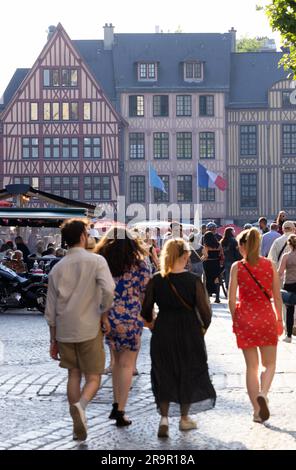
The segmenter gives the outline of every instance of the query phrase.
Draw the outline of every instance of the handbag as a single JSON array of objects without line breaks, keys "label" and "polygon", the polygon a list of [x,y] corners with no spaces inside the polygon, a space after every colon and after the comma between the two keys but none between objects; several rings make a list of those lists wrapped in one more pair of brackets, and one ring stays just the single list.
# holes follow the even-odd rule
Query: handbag
[{"label": "handbag", "polygon": [[168,282],[171,289],[180,301],[188,310],[193,311],[193,309],[198,319],[199,323],[201,327],[202,333],[204,334],[206,333],[206,329],[203,321],[199,312],[198,308],[195,306],[190,306],[183,298],[178,292],[176,288],[167,277]]},{"label": "handbag", "polygon": [[296,293],[282,289],[281,288],[281,292],[282,300],[285,305],[296,305]]}]

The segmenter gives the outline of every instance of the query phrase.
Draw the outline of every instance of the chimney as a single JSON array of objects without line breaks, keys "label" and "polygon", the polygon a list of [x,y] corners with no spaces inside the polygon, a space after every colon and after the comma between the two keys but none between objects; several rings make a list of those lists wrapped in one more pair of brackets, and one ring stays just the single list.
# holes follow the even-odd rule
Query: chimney
[{"label": "chimney", "polygon": [[56,30],[56,26],[52,25],[51,25],[48,27],[47,34],[48,32],[47,36],[47,40],[49,41],[55,32]]},{"label": "chimney", "polygon": [[105,22],[104,31],[104,49],[107,50],[111,50],[113,46],[114,42],[114,27],[111,22],[109,25],[106,23]]},{"label": "chimney", "polygon": [[233,26],[229,31],[229,32],[231,35],[231,52],[236,52],[236,35],[237,31],[236,31]]}]

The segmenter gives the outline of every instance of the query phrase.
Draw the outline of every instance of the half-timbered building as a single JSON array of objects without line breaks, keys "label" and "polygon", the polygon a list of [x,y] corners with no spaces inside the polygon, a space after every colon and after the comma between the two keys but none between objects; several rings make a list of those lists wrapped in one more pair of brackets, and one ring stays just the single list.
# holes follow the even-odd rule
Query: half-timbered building
[{"label": "half-timbered building", "polygon": [[232,54],[230,100],[227,110],[228,155],[227,164],[227,170],[229,182],[228,203],[228,217],[239,224],[249,221],[254,221],[259,217],[264,215],[272,221],[281,209],[285,209],[292,218],[296,218],[296,106],[291,104],[290,97],[292,90],[292,81],[286,79],[287,73],[277,66],[282,53],[266,52],[258,53]]},{"label": "half-timbered building", "polygon": [[[162,34],[114,34],[113,24],[104,24],[104,40],[71,40],[61,26],[50,28],[48,41],[33,67],[29,69],[18,69],[5,91],[0,120],[0,186],[22,182],[55,194],[92,203],[114,203],[118,194],[126,195],[126,203],[163,203],[202,204],[204,218],[241,223],[264,215],[272,219],[282,207],[296,217],[296,171],[294,161],[296,154],[296,109],[289,100],[292,82],[278,65],[281,54],[273,52],[235,53],[236,33],[234,29],[224,34]],[[197,163],[228,180],[228,189],[224,192],[216,188],[198,188]],[[148,165],[152,164],[164,183],[166,194],[149,186]]]},{"label": "half-timbered building", "polygon": [[[203,206],[203,217],[221,219],[226,218],[226,193],[214,188],[198,188],[197,173],[198,161],[209,170],[226,178],[226,134],[225,102],[229,92],[230,76],[230,60],[234,31],[224,34],[124,34],[115,35],[113,49],[116,78],[116,89],[119,96],[121,113],[130,125],[125,130],[124,152],[125,156],[125,192],[128,203],[144,203],[170,204],[172,203],[193,205],[199,203]],[[164,183],[166,193],[149,187],[148,164],[152,164]]]},{"label": "half-timbered building", "polygon": [[1,186],[13,183],[25,183],[48,192],[68,198],[94,203],[101,202],[114,204],[120,191],[119,170],[121,155],[121,134],[125,124],[101,86],[91,69],[68,36],[60,23],[56,28],[50,27],[48,41],[32,68],[18,70],[9,85],[4,96],[4,104],[1,116],[0,162]]}]

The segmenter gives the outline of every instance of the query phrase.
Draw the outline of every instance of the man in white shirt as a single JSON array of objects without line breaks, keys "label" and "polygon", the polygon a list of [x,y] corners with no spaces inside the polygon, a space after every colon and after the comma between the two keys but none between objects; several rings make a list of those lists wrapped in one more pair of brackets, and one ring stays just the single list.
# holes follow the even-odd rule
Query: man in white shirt
[{"label": "man in white shirt", "polygon": [[95,228],[94,224],[91,224],[90,226],[89,233],[90,237],[94,238],[96,241],[97,242],[98,242],[100,237],[99,238],[99,233],[97,229]]},{"label": "man in white shirt", "polygon": [[[49,275],[49,281],[45,317],[50,328],[50,354],[53,359],[58,360],[60,355],[60,367],[68,369],[68,385],[67,389],[71,415],[74,427],[73,439],[85,440],[87,436],[85,410],[87,405],[95,395],[100,385],[100,375],[104,372],[105,360],[101,327],[101,314],[110,308],[113,301],[115,285],[106,261],[103,257],[86,251],[88,236],[86,223],[79,219],[71,219],[62,225],[62,235],[69,249],[67,255],[55,265]],[[82,373],[85,377],[85,384],[82,390],[80,389]]]},{"label": "man in white shirt", "polygon": [[286,221],[283,225],[283,235],[276,239],[273,243],[270,249],[268,256],[268,258],[272,260],[276,265],[277,269],[279,268],[281,258],[282,258],[283,254],[289,251],[290,249],[288,246],[287,242],[289,235],[290,235],[295,233],[295,227],[294,222],[290,221]]}]

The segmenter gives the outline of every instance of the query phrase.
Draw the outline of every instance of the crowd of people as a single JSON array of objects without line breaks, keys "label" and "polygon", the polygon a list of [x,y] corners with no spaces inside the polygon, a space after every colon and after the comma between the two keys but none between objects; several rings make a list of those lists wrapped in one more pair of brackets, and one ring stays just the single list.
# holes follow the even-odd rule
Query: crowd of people
[{"label": "crowd of people", "polygon": [[[68,370],[67,393],[73,425],[73,439],[85,440],[87,436],[86,408],[99,389],[102,374],[106,373],[105,363],[104,340],[110,351],[111,364],[106,371],[112,373],[113,402],[109,417],[119,428],[133,424],[125,412],[133,375],[137,374],[136,363],[141,345],[141,337],[144,325],[151,329],[151,385],[160,419],[158,437],[169,437],[169,416],[180,416],[179,430],[186,431],[197,428],[196,422],[190,415],[215,407],[216,393],[209,377],[205,339],[205,333],[211,322],[211,296],[215,296],[214,303],[220,303],[221,275],[224,279],[238,348],[242,350],[246,364],[246,381],[255,423],[261,423],[269,419],[268,393],[275,373],[278,337],[283,334],[284,327],[281,285],[286,293],[296,295],[296,231],[294,222],[287,220],[283,210],[269,228],[266,217],[259,218],[258,228],[246,224],[237,238],[233,227],[226,227],[222,236],[218,234],[217,225],[212,221],[198,229],[194,228],[186,236],[180,223],[172,222],[167,233],[162,236],[160,230],[153,231],[147,227],[144,233],[114,226],[102,238],[95,227],[80,219],[70,219],[63,224],[61,231],[67,250],[49,244],[46,248],[38,241],[32,254],[20,236],[13,242],[3,242],[0,250],[3,263],[22,274],[32,260],[50,263],[47,302],[45,316],[50,328],[50,356],[60,362],[60,366]],[[291,343],[294,325],[294,304],[287,304],[284,341]],[[264,370],[259,378],[259,363]],[[86,381],[82,387],[82,376]]]},{"label": "crowd of people", "polygon": [[[87,437],[86,407],[99,389],[101,376],[106,371],[103,337],[111,352],[112,365],[113,402],[109,417],[119,427],[129,426],[133,423],[125,413],[144,326],[151,328],[151,385],[160,419],[158,434],[160,438],[169,437],[169,416],[180,416],[179,430],[186,431],[197,428],[196,422],[190,415],[215,407],[216,393],[209,377],[205,339],[205,333],[211,322],[211,295],[215,295],[215,302],[220,302],[219,279],[223,271],[228,292],[228,301],[238,348],[242,350],[246,364],[246,383],[253,411],[253,422],[263,423],[270,417],[268,394],[275,373],[278,338],[283,334],[284,327],[280,277],[284,276],[283,286],[286,291],[296,293],[296,243],[295,224],[281,216],[278,223],[274,222],[269,229],[266,218],[259,218],[259,228],[245,226],[237,238],[231,226],[226,228],[222,237],[217,232],[216,224],[211,222],[199,230],[194,230],[187,236],[183,233],[181,224],[172,223],[168,232],[160,240],[147,229],[142,235],[136,230],[114,227],[99,240],[83,221],[74,219],[63,223],[62,234],[68,248],[67,256],[52,269],[49,276],[48,298],[45,316],[50,328],[50,353],[52,358],[60,361],[60,366],[68,369],[68,398],[73,424],[73,438],[83,440]],[[294,305],[288,305],[285,342],[290,342],[293,333]],[[81,389],[82,377],[85,376],[85,384]],[[260,362],[263,371],[259,377]]]},{"label": "crowd of people", "polygon": [[48,243],[46,247],[43,240],[38,240],[33,248],[32,252],[21,236],[16,236],[14,241],[11,240],[7,241],[0,240],[0,262],[7,267],[14,270],[17,274],[27,274],[34,271],[34,270],[38,265],[38,270],[49,272],[57,261],[58,262],[66,253],[66,250],[59,246],[57,248],[53,242]]}]

